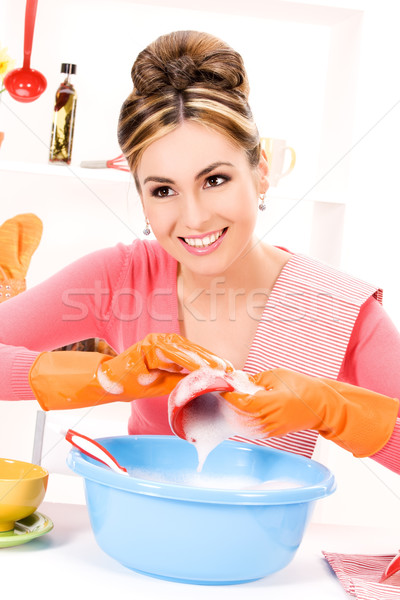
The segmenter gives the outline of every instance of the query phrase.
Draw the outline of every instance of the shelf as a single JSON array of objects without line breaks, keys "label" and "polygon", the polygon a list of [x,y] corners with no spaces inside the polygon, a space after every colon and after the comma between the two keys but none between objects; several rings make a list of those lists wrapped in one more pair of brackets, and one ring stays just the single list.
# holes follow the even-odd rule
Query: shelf
[{"label": "shelf", "polygon": [[78,166],[70,165],[62,166],[42,163],[9,161],[0,160],[0,171],[6,171],[20,173],[27,173],[37,175],[68,177],[74,177],[80,179],[86,179],[102,181],[121,182],[123,183],[134,182],[130,173],[110,168],[98,169],[83,168]]},{"label": "shelf", "polygon": [[[36,63],[48,77],[48,88],[40,102],[25,106],[4,98],[0,116],[7,125],[6,140],[1,152],[0,169],[11,187],[20,173],[26,181],[38,176],[51,177],[52,183],[71,186],[74,179],[101,187],[119,186],[121,194],[125,185],[134,193],[135,186],[131,175],[114,169],[91,170],[78,167],[80,160],[116,156],[116,123],[121,101],[130,89],[129,74],[133,58],[151,39],[143,31],[143,25],[157,13],[154,36],[175,29],[198,29],[217,33],[243,53],[252,86],[252,106],[259,129],[267,136],[285,139],[296,149],[298,160],[295,172],[267,194],[272,199],[308,202],[341,204],[347,183],[347,173],[343,168],[337,177],[323,177],[343,153],[342,148],[350,148],[354,99],[354,56],[358,55],[357,37],[358,23],[365,9],[364,0],[251,0],[244,4],[241,0],[204,0],[200,10],[194,0],[120,0],[117,8],[109,0],[98,4],[96,29],[90,28],[93,17],[91,3],[71,0],[67,9],[49,0],[44,0],[36,22],[41,43],[36,45]],[[79,64],[79,103],[74,154],[77,159],[73,166],[61,167],[47,164],[48,150],[47,146],[54,91],[57,87],[59,63],[53,56],[63,56],[71,43],[73,60]],[[96,90],[104,75],[101,65],[109,63],[109,48],[103,44],[106,31],[111,36],[109,42],[118,49],[118,67],[107,73],[107,86],[102,92],[101,103],[97,103]],[[108,27],[115,10],[124,14],[118,34]],[[21,19],[13,0],[7,0],[8,18],[16,23]],[[49,26],[50,22],[62,22],[60,34],[56,36]],[[99,58],[93,66],[90,47],[95,47]],[[274,61],[268,61],[268,77],[265,70],[267,56],[274,56]],[[208,11],[226,14],[211,19]],[[340,103],[333,92],[341,88]],[[9,36],[14,42],[17,36],[10,28]],[[87,43],[86,31],[90,31],[90,44]],[[52,54],[48,54],[47,47],[52,47]],[[75,31],[72,41],[69,31]],[[135,40],[133,48],[129,39]],[[313,189],[319,180],[318,189]]]}]

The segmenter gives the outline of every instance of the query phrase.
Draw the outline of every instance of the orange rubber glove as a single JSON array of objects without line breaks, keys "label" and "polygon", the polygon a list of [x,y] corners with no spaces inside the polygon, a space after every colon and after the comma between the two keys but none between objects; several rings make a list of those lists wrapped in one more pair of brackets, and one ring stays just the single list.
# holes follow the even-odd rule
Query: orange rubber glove
[{"label": "orange rubber glove", "polygon": [[227,362],[176,334],[149,334],[141,341],[114,357],[94,352],[59,351],[42,353],[37,358],[31,368],[29,376],[31,388],[43,410],[79,408],[109,403],[115,401],[131,401],[139,398],[154,397],[169,394],[175,386],[187,373],[205,366],[224,371],[232,371],[233,367]]},{"label": "orange rubber glove", "polygon": [[265,389],[252,395],[244,394],[236,391],[223,393],[222,396],[236,409],[246,414],[260,432],[268,437],[282,436],[290,432],[308,429],[316,430],[325,438],[331,440],[357,457],[371,456],[377,452],[387,443],[394,429],[399,408],[398,400],[355,386],[334,380],[306,376],[297,372],[279,368],[248,377],[257,385]]},{"label": "orange rubber glove", "polygon": [[26,283],[25,279],[30,263],[33,254],[39,245],[42,234],[43,226],[42,222],[36,215],[28,213],[18,215],[4,222],[0,227],[0,302],[1,302],[26,290]]}]

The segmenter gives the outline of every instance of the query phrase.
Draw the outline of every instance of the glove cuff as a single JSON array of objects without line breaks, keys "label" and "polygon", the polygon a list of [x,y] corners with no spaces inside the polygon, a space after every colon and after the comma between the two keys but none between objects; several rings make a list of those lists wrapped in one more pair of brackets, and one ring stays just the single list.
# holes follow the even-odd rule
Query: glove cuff
[{"label": "glove cuff", "polygon": [[46,352],[39,354],[29,371],[29,382],[37,400],[44,411],[80,408],[100,403],[98,398],[91,397],[93,391],[88,389],[88,394],[84,393],[86,387],[95,379],[99,365],[105,361],[109,360],[113,357],[95,352],[62,351]]},{"label": "glove cuff", "polygon": [[[366,389],[336,381],[324,380],[328,385],[341,395],[344,400],[341,408],[329,407],[336,411],[337,422],[331,433],[319,431],[326,438],[331,440],[345,449],[352,452],[355,457],[361,458],[371,456],[383,448],[389,440],[393,432],[399,412],[399,400]],[[334,423],[334,417],[327,420]]]}]

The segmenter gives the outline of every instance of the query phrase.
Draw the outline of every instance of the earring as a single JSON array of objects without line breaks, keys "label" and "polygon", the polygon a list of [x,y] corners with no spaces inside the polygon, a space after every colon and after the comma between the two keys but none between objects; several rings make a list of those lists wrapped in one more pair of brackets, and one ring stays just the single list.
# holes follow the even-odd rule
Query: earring
[{"label": "earring", "polygon": [[264,211],[266,209],[265,198],[265,194],[263,193],[262,195],[261,193],[259,197],[260,203],[258,207],[260,211]]},{"label": "earring", "polygon": [[143,234],[147,236],[151,233],[149,221],[146,217],[145,229],[143,230]]}]

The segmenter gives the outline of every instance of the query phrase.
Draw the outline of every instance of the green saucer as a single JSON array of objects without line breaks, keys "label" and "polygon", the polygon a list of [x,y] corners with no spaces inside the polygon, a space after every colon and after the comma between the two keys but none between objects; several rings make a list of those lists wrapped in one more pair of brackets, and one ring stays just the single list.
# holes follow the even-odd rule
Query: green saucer
[{"label": "green saucer", "polygon": [[49,532],[54,526],[52,520],[38,512],[36,512],[31,515],[15,523],[14,530],[0,533],[0,548],[9,547],[23,544]]}]

